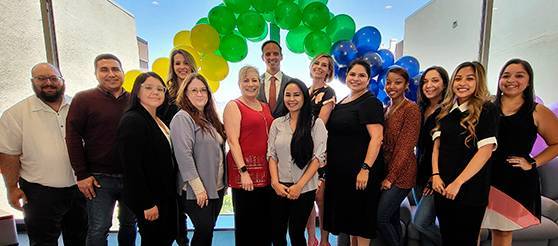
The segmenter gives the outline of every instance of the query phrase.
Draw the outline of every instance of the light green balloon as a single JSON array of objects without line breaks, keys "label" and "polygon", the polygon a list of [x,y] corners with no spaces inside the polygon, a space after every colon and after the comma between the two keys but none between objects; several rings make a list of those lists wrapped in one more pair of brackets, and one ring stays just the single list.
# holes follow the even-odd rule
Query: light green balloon
[{"label": "light green balloon", "polygon": [[243,13],[249,10],[251,6],[251,4],[250,0],[224,0],[225,5],[230,8],[233,12],[238,13],[238,14]]},{"label": "light green balloon", "polygon": [[354,35],[356,29],[356,25],[353,19],[349,16],[345,14],[341,14],[334,17],[330,22],[326,28],[326,32],[331,39],[332,42],[334,43],[341,40],[351,40]]},{"label": "light green balloon", "polygon": [[306,37],[311,31],[311,29],[304,25],[301,25],[289,31],[286,37],[287,48],[292,52],[298,54],[304,53],[304,41]]},{"label": "light green balloon", "polygon": [[207,17],[203,17],[199,19],[196,23],[196,25],[199,24],[209,24],[209,21]]},{"label": "light green balloon", "polygon": [[329,54],[329,53],[331,46],[331,41],[329,37],[325,32],[321,31],[314,31],[310,33],[309,33],[304,40],[304,50],[307,55],[313,58],[318,55],[321,54],[325,53]]},{"label": "light green balloon", "polygon": [[246,40],[242,37],[233,33],[232,33],[223,37],[220,41],[220,45],[219,50],[224,59],[230,62],[238,62],[243,60],[247,56],[248,50],[247,44]]},{"label": "light green balloon", "polygon": [[225,6],[216,6],[209,11],[208,16],[209,21],[210,25],[214,27],[219,33],[225,35],[231,33],[234,29],[236,25],[236,19],[234,14],[232,10]]}]

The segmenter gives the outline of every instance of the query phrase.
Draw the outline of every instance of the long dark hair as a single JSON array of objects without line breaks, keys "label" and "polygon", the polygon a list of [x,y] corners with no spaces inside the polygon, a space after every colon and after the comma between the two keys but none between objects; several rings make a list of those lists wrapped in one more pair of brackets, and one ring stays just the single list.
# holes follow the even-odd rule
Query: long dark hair
[{"label": "long dark hair", "polygon": [[447,72],[443,67],[439,66],[433,66],[428,68],[427,68],[422,74],[420,78],[419,85],[417,92],[418,93],[417,102],[421,110],[421,112],[424,112],[429,105],[430,107],[430,100],[424,95],[422,87],[424,86],[424,82],[426,75],[429,71],[434,70],[439,74],[442,80],[444,87],[444,88],[441,93],[440,101],[437,103],[440,104],[444,98],[445,95],[448,88],[449,82],[449,76]]},{"label": "long dark hair", "polygon": [[368,76],[368,79],[370,79],[371,72],[370,63],[363,59],[359,58],[358,58],[354,60],[348,65],[347,71],[347,75],[346,73],[347,76],[349,72],[355,65],[361,65],[363,68],[364,66],[365,71]]},{"label": "long dark hair", "polygon": [[[523,66],[527,73],[529,77],[528,85],[523,92],[524,104],[530,111],[533,111],[535,107],[534,97],[534,77],[533,70],[530,64],[526,61],[518,58],[514,58],[506,62],[502,68],[499,74],[498,80],[500,80],[505,70],[509,65],[514,64],[519,64]],[[501,104],[502,91],[501,90],[498,81],[498,85],[495,104],[500,108]]]},{"label": "long dark hair", "polygon": [[175,49],[170,55],[170,62],[168,76],[167,80],[168,84],[168,92],[170,96],[173,101],[177,99],[180,83],[178,76],[174,70],[175,55],[179,54],[183,56],[185,60],[185,63],[189,65],[192,73],[197,72],[197,65],[195,62],[195,60],[191,54],[181,49]]},{"label": "long dark hair", "polygon": [[[147,78],[152,77],[156,79],[160,82],[162,86],[166,88],[162,78],[157,74],[153,72],[146,72],[142,73],[137,77],[135,81],[131,92],[130,101],[127,111],[132,110],[136,110],[141,107],[143,107],[138,96],[141,88],[141,85],[145,82]],[[164,100],[162,104],[157,108],[157,115],[160,116],[161,108],[167,106],[169,98],[167,93],[164,93]]]},{"label": "long dark hair", "polygon": [[[224,139],[226,139],[223,123],[219,119],[215,107],[215,105],[211,91],[207,81],[203,75],[196,73],[192,73],[194,74],[189,75],[179,88],[178,95],[176,102],[180,109],[184,110],[191,116],[194,121],[203,131],[208,133],[213,134],[210,130],[209,125],[213,126],[216,130],[219,135]],[[204,107],[203,112],[201,112],[192,104],[187,95],[188,91],[187,88],[195,78],[203,83],[207,90],[208,101]]]},{"label": "long dark hair", "polygon": [[[286,83],[285,88],[290,84],[294,84],[300,88],[304,101],[299,113],[295,130],[292,137],[290,146],[291,154],[295,164],[302,170],[310,161],[313,155],[313,147],[314,145],[311,133],[315,122],[315,119],[312,114],[310,97],[307,86],[301,81],[295,78],[293,78]],[[283,103],[283,112],[289,112],[284,103]]]}]

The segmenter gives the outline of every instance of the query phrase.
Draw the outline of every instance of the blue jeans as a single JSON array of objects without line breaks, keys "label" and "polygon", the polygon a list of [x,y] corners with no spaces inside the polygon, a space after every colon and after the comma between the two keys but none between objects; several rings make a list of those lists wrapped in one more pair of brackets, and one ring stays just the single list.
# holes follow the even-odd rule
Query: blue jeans
[{"label": "blue jeans", "polygon": [[441,236],[439,228],[435,224],[436,215],[434,203],[434,194],[426,196],[422,196],[422,187],[417,187],[415,197],[421,196],[420,201],[417,206],[414,218],[412,222],[417,230],[420,232],[422,245],[441,245]]},{"label": "blue jeans", "polygon": [[136,219],[132,211],[124,205],[122,200],[123,184],[123,178],[115,175],[94,174],[95,179],[99,182],[101,188],[95,188],[96,197],[87,201],[88,221],[88,230],[86,242],[86,246],[106,246],[108,233],[112,223],[112,217],[116,201],[118,201],[119,207],[118,219],[120,223],[118,238],[119,245],[126,246],[130,246],[135,245],[136,233]]},{"label": "blue jeans", "polygon": [[390,189],[382,191],[382,192],[378,206],[378,214],[377,218],[378,226],[378,230],[387,245],[393,246],[397,246],[401,244],[401,240],[402,232],[400,221],[400,205],[401,203],[409,193],[410,189],[402,189],[392,185]]}]

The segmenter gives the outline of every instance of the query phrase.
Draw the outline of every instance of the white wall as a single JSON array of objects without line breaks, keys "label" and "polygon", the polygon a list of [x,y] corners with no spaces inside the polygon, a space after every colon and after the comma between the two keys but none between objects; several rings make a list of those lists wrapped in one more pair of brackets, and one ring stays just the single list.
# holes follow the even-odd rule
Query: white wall
[{"label": "white wall", "polygon": [[[421,70],[433,65],[441,65],[451,74],[456,66],[463,61],[477,60],[478,56],[481,22],[482,0],[433,0],[407,18],[405,22],[404,47],[404,54],[416,57],[420,63]],[[457,27],[453,28],[453,21],[457,21]]]},{"label": "white wall", "polygon": [[494,93],[496,91],[497,81],[499,71],[506,61],[512,58],[520,58],[529,61],[534,70],[535,86],[536,95],[542,98],[546,105],[558,102],[558,77],[556,72],[558,67],[558,1],[550,0],[525,1],[520,0],[495,0],[494,5],[490,51],[489,55],[488,76],[489,86]]},{"label": "white wall", "polygon": [[[0,1],[0,9],[2,9],[2,14],[0,14],[0,57],[2,61],[0,68],[0,113],[10,106],[33,92],[30,83],[30,69],[35,64],[46,60],[45,46],[43,36],[40,5],[38,0],[31,1]],[[0,200],[5,200],[3,196]]]},{"label": "white wall", "polygon": [[67,93],[72,95],[79,91],[93,87],[98,84],[94,75],[94,58],[101,53],[111,53],[120,58],[125,71],[139,68],[139,60],[135,21],[135,17],[110,0],[63,0],[61,1],[53,1],[58,48],[61,70],[67,82]]}]

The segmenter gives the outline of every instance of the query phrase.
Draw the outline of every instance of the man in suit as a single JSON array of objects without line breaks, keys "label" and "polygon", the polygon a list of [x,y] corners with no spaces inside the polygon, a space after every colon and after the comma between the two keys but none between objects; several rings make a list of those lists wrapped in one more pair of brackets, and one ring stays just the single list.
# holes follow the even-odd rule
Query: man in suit
[{"label": "man in suit", "polygon": [[274,119],[281,116],[286,112],[282,112],[284,102],[283,101],[283,96],[285,84],[292,78],[280,71],[280,64],[283,58],[282,53],[282,49],[279,43],[273,40],[268,40],[262,44],[262,59],[266,65],[266,72],[261,75],[260,81],[261,81],[259,94],[258,95],[258,100],[268,103]]}]

